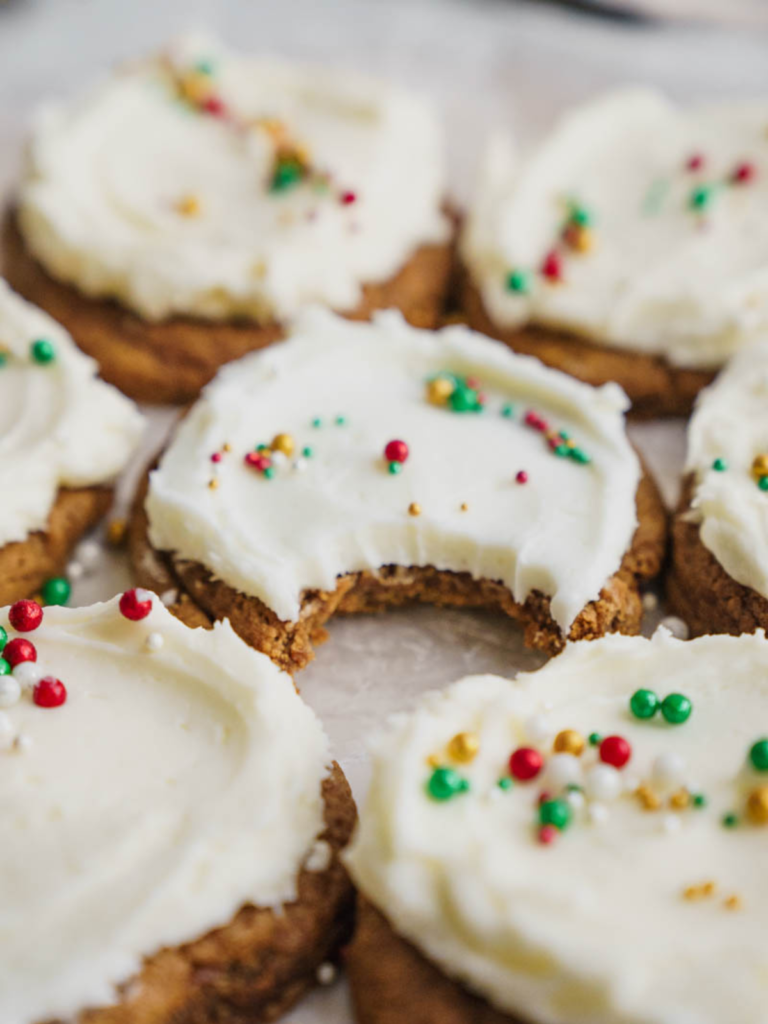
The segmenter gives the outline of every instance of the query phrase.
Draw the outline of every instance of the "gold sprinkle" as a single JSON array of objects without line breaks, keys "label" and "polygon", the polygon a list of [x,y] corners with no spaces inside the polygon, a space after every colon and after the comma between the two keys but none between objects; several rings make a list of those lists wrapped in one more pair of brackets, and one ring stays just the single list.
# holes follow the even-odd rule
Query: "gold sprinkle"
[{"label": "gold sprinkle", "polygon": [[742,900],[738,895],[734,894],[725,899],[724,904],[725,908],[731,911],[736,911],[742,909]]},{"label": "gold sprinkle", "polygon": [[436,768],[441,765],[441,761],[440,757],[436,754],[430,754],[426,759],[428,767]]},{"label": "gold sprinkle", "polygon": [[749,794],[747,805],[747,810],[750,818],[754,824],[761,825],[768,824],[768,786],[761,786]]},{"label": "gold sprinkle", "polygon": [[192,194],[188,194],[181,198],[176,205],[177,212],[183,216],[188,217],[195,217],[199,216],[202,210],[201,202],[198,197]]},{"label": "gold sprinkle", "polygon": [[469,732],[462,732],[455,735],[448,744],[448,752],[451,758],[462,763],[467,763],[472,761],[476,756],[480,747],[479,737],[475,733]]},{"label": "gold sprinkle", "polygon": [[419,516],[422,512],[422,508],[420,504],[416,502],[411,502],[408,508],[408,513],[412,516]]},{"label": "gold sprinkle", "polygon": [[211,490],[216,490],[219,486],[219,481],[215,478],[211,478],[208,483],[208,488]]},{"label": "gold sprinkle", "polygon": [[715,893],[717,886],[715,882],[710,880],[702,884],[701,889],[703,895],[707,897],[711,896]]},{"label": "gold sprinkle", "polygon": [[295,447],[295,442],[293,436],[287,433],[278,433],[273,439],[271,443],[271,449],[284,453],[288,458],[293,454]]},{"label": "gold sprinkle", "polygon": [[710,880],[701,884],[688,886],[683,891],[683,895],[686,900],[693,901],[713,896],[717,887],[715,882]]},{"label": "gold sprinkle", "polygon": [[689,806],[690,800],[689,793],[684,788],[670,795],[669,804],[674,810],[684,810]]},{"label": "gold sprinkle", "polygon": [[232,452],[231,451],[231,445],[228,443],[224,443],[222,447],[222,451],[226,453]]},{"label": "gold sprinkle", "polygon": [[655,811],[660,808],[661,802],[657,794],[646,785],[641,785],[634,793],[640,801],[644,809],[648,811]]},{"label": "gold sprinkle", "polygon": [[121,547],[125,540],[127,528],[127,523],[125,518],[114,518],[109,523],[107,527],[107,539],[110,545],[117,547]]},{"label": "gold sprinkle", "polygon": [[460,506],[460,511],[464,512],[468,511],[469,505],[468,507],[468,503],[464,502],[462,502]]},{"label": "gold sprinkle", "polygon": [[444,377],[437,377],[428,383],[427,388],[427,396],[430,403],[437,405],[444,405],[452,394],[454,390],[454,385],[452,381]]},{"label": "gold sprinkle", "polygon": [[758,480],[763,476],[768,475],[768,453],[761,453],[754,458],[751,469],[752,469],[752,474],[754,479]]},{"label": "gold sprinkle", "polygon": [[196,73],[191,73],[184,76],[180,82],[180,86],[182,94],[186,99],[195,104],[204,102],[210,94],[210,85],[207,76]]},{"label": "gold sprinkle", "polygon": [[585,748],[585,741],[583,735],[577,731],[572,729],[565,729],[558,733],[553,744],[553,751],[560,753],[566,753],[579,757]]}]

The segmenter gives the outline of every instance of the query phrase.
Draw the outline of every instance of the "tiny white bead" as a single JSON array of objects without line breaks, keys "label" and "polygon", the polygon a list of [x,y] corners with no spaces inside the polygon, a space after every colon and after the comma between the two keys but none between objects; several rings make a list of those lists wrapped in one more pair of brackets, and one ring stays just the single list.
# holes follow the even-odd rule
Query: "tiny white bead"
[{"label": "tiny white bead", "polygon": [[659,755],[654,761],[652,767],[652,778],[657,782],[669,786],[677,785],[683,782],[686,770],[686,763],[683,757],[676,752],[670,751]]},{"label": "tiny white bead", "polygon": [[572,783],[580,783],[582,778],[582,768],[579,759],[570,753],[557,753],[548,758],[545,776],[547,784],[554,789],[561,789]]},{"label": "tiny white bead", "polygon": [[273,452],[271,458],[273,464],[278,467],[281,467],[286,465],[288,461],[286,454],[281,451],[277,450]]},{"label": "tiny white bead", "polygon": [[306,469],[308,464],[306,459],[302,457],[294,461],[293,466],[293,470],[297,472],[304,472]]},{"label": "tiny white bead", "polygon": [[644,594],[642,599],[643,609],[648,612],[654,611],[658,608],[659,600],[656,594],[649,591]]},{"label": "tiny white bead", "polygon": [[667,834],[672,834],[678,832],[681,827],[681,821],[679,816],[674,814],[664,814],[661,820],[661,829]]},{"label": "tiny white bead", "polygon": [[531,743],[542,743],[548,739],[551,735],[552,731],[550,724],[546,716],[541,714],[533,714],[524,722],[524,730],[527,741]]},{"label": "tiny white bead", "polygon": [[164,645],[164,638],[160,633],[152,632],[146,637],[145,644],[145,648],[148,652],[153,653],[159,651]]},{"label": "tiny white bead", "polygon": [[335,980],[337,976],[337,969],[332,963],[328,962],[322,964],[317,968],[316,977],[319,984],[325,986],[332,984]]},{"label": "tiny white bead", "polygon": [[682,640],[688,640],[690,633],[688,625],[683,620],[676,616],[667,616],[661,620],[660,625],[664,627],[675,637]]},{"label": "tiny white bead", "polygon": [[96,541],[92,540],[86,540],[76,547],[75,555],[76,559],[85,567],[90,567],[99,561],[102,556],[102,549]]},{"label": "tiny white bead", "polygon": [[596,825],[602,825],[609,819],[610,813],[607,807],[603,804],[595,802],[590,804],[587,811],[590,821]]},{"label": "tiny white bead", "polygon": [[608,764],[596,764],[586,774],[585,785],[588,795],[597,800],[606,802],[614,800],[619,796],[623,788],[622,780],[618,770]]},{"label": "tiny white bead", "polygon": [[0,677],[0,708],[10,707],[17,703],[21,695],[21,685],[18,679],[8,675]]},{"label": "tiny white bead", "polygon": [[28,661],[24,661],[15,666],[12,672],[13,677],[22,689],[32,689],[42,677],[43,673],[37,663]]},{"label": "tiny white bead", "polygon": [[570,790],[566,796],[566,800],[569,805],[575,812],[583,809],[586,803],[586,799],[583,793],[577,790]]},{"label": "tiny white bead", "polygon": [[29,751],[33,745],[33,740],[28,734],[18,734],[14,741],[14,748],[23,753]]},{"label": "tiny white bead", "polygon": [[85,571],[83,566],[80,562],[72,561],[67,566],[66,571],[66,575],[71,582],[75,582],[83,577]]},{"label": "tiny white bead", "polygon": [[14,729],[10,717],[4,712],[0,711],[0,749],[7,749],[12,745],[14,737]]}]

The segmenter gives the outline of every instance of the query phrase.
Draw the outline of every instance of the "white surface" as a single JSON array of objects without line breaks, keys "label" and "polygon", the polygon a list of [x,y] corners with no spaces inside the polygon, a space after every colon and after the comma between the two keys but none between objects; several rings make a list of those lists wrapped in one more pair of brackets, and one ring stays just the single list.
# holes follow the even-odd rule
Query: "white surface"
[{"label": "white surface", "polygon": [[[768,93],[764,32],[710,31],[685,27],[663,30],[606,22],[556,9],[495,0],[342,0],[332,3],[304,0],[220,2],[88,0],[18,0],[0,11],[0,186],[13,180],[26,119],[34,104],[48,94],[71,90],[91,80],[115,60],[130,57],[195,24],[206,24],[238,46],[327,61],[400,78],[433,93],[448,119],[450,171],[456,194],[463,198],[474,174],[479,148],[491,127],[506,123],[528,139],[540,133],[568,103],[582,101],[602,89],[632,80],[668,89],[675,98],[701,100]],[[388,713],[408,704],[415,695],[472,672],[510,673],[542,663],[541,657],[521,651],[519,631],[505,620],[479,614],[420,609],[379,617],[332,622],[330,640],[298,681],[306,698],[324,719],[336,751],[359,796],[365,787],[364,737]],[[674,500],[683,453],[683,427],[651,424],[632,431],[654,469],[659,470],[666,499]],[[81,603],[105,597],[127,584],[128,572],[121,557],[109,553],[78,581],[74,599]],[[345,987],[341,983],[310,998],[291,1015],[291,1024],[350,1024]],[[152,443],[157,445],[174,414],[161,410],[152,414]]]}]

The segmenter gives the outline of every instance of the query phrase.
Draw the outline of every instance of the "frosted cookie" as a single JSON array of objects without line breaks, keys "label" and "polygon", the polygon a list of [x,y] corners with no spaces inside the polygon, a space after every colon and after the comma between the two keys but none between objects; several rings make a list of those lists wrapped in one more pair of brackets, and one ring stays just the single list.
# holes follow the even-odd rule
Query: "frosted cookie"
[{"label": "frosted cookie", "polygon": [[397,312],[378,314],[373,324],[355,324],[316,308],[305,313],[285,343],[224,368],[184,419],[150,479],[148,494],[131,529],[133,561],[139,581],[160,588],[179,587],[212,618],[229,618],[239,635],[290,670],[304,666],[326,620],[335,612],[370,612],[411,601],[500,609],[523,624],[530,646],[559,651],[566,637],[594,637],[609,631],[637,631],[641,617],[638,584],[658,571],[664,548],[665,517],[656,488],[645,475],[624,431],[625,395],[614,385],[595,390],[459,326],[432,333],[409,327]]},{"label": "frosted cookie", "polygon": [[346,936],[351,914],[351,886],[337,856],[351,831],[356,809],[339,767],[329,768],[328,742],[319,721],[298,696],[289,677],[238,639],[227,624],[189,630],[150,593],[138,590],[99,606],[44,610],[29,600],[0,611],[0,799],[4,820],[0,859],[0,1018],[7,1024],[65,1021],[75,1024],[206,1024],[225,1020],[272,1021],[313,984],[316,971]]},{"label": "frosted cookie", "polygon": [[502,143],[494,145],[460,246],[465,280],[465,307],[471,325],[595,385],[613,379],[624,387],[638,415],[687,414],[697,392],[727,360],[768,325],[768,217],[764,216],[768,199],[768,102],[733,103],[717,107],[680,109],[655,92],[637,89],[616,92],[567,115],[539,147],[524,159],[516,159]]},{"label": "frosted cookie", "polygon": [[113,478],[122,470],[139,440],[143,421],[132,403],[98,378],[96,364],[77,350],[67,332],[47,315],[18,296],[0,278],[0,538],[0,605],[34,594],[48,579],[59,575],[75,542],[105,514],[111,504]]},{"label": "frosted cookie", "polygon": [[472,677],[422,699],[414,711],[395,718],[372,746],[373,782],[346,860],[362,898],[358,927],[347,961],[359,1024],[518,1024],[679,1024],[764,1023],[768,952],[762,939],[768,904],[764,859],[768,805],[768,740],[761,734],[768,718],[768,646],[764,636],[708,637],[685,643],[660,630],[652,640],[616,636],[573,645],[539,671],[508,680],[492,676]]},{"label": "frosted cookie", "polygon": [[742,633],[768,627],[768,341],[764,340],[735,358],[712,386],[701,393],[689,426],[685,485],[673,528],[674,546],[667,585],[672,608],[685,619],[694,634],[713,632]]},{"label": "frosted cookie", "polygon": [[231,53],[209,39],[190,36],[158,58],[128,66],[81,99],[49,107],[34,126],[17,198],[18,208],[5,227],[6,271],[15,287],[60,319],[83,349],[99,361],[103,376],[140,401],[190,401],[222,364],[280,338],[285,321],[307,303],[320,303],[356,319],[368,319],[373,309],[394,306],[420,326],[434,326],[441,312],[450,270],[449,223],[442,209],[445,190],[440,135],[434,111],[422,98],[358,76]]}]

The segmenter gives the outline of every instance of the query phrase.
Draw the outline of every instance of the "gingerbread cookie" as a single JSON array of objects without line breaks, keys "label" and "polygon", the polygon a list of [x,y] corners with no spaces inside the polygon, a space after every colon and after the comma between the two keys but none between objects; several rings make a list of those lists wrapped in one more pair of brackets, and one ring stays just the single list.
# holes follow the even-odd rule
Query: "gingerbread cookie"
[{"label": "gingerbread cookie", "polygon": [[665,515],[654,485],[644,474],[624,431],[625,397],[615,385],[595,390],[459,326],[436,332],[414,330],[396,313],[379,314],[373,324],[354,324],[318,309],[303,315],[288,342],[225,368],[182,422],[151,478],[146,500],[139,503],[132,531],[132,556],[138,580],[162,588],[177,586],[213,618],[228,618],[243,638],[291,670],[307,663],[325,622],[335,612],[368,612],[411,601],[498,608],[523,623],[530,645],[557,652],[567,637],[594,637],[613,630],[637,632],[641,615],[638,584],[659,571],[665,540]]},{"label": "gingerbread cookie", "polygon": [[286,321],[307,303],[319,303],[363,320],[375,309],[393,305],[420,326],[433,326],[439,319],[450,272],[450,223],[443,211],[444,186],[440,135],[433,109],[421,98],[364,78],[230,53],[212,40],[190,36],[158,58],[129,66],[85,98],[47,110],[33,130],[25,173],[5,233],[6,271],[14,286],[60,319],[85,351],[99,360],[104,378],[143,401],[183,402],[193,399],[221,364],[280,339]]},{"label": "gingerbread cookie", "polygon": [[351,923],[352,889],[338,857],[352,830],[356,809],[339,767],[329,769],[328,740],[312,711],[299,698],[289,677],[238,639],[227,624],[190,630],[153,595],[139,589],[100,605],[72,610],[21,602],[0,612],[0,796],[6,817],[0,849],[0,893],[4,922],[0,938],[0,1018],[9,1024],[67,1021],[76,1024],[170,1024],[181,1021],[272,1021],[314,984],[318,966],[334,956]]},{"label": "gingerbread cookie", "polygon": [[96,365],[77,350],[67,332],[47,315],[18,296],[0,278],[0,446],[3,456],[0,472],[0,601],[4,604],[31,595],[62,570],[76,541],[105,514],[111,503],[111,482],[124,466],[140,438],[142,419],[132,403],[96,377]]},{"label": "gingerbread cookie", "polygon": [[682,415],[689,411],[697,391],[768,322],[768,291],[761,283],[767,264],[763,220],[768,190],[768,145],[765,103],[737,103],[683,111],[653,91],[634,89],[614,93],[566,116],[543,144],[527,158],[517,159],[501,141],[490,147],[486,171],[461,240],[465,309],[471,325],[590,383],[616,380],[628,393],[636,415]]},{"label": "gingerbread cookie", "polygon": [[414,711],[396,717],[372,746],[373,772],[369,795],[346,860],[361,896],[358,928],[347,959],[357,1021],[364,1024],[584,1024],[681,1024],[719,1024],[736,1016],[741,1024],[763,1024],[768,954],[761,939],[768,894],[763,883],[763,848],[768,815],[768,740],[762,732],[768,709],[768,646],[763,635],[679,641],[661,629],[652,640],[616,636],[573,645],[539,671],[508,680],[492,676],[471,677],[421,700]]},{"label": "gingerbread cookie", "polygon": [[667,585],[671,607],[687,622],[693,633],[724,632],[738,634],[768,627],[768,436],[768,343],[763,342],[737,356],[709,389],[701,394],[688,429],[687,477],[673,527],[672,559]]}]

